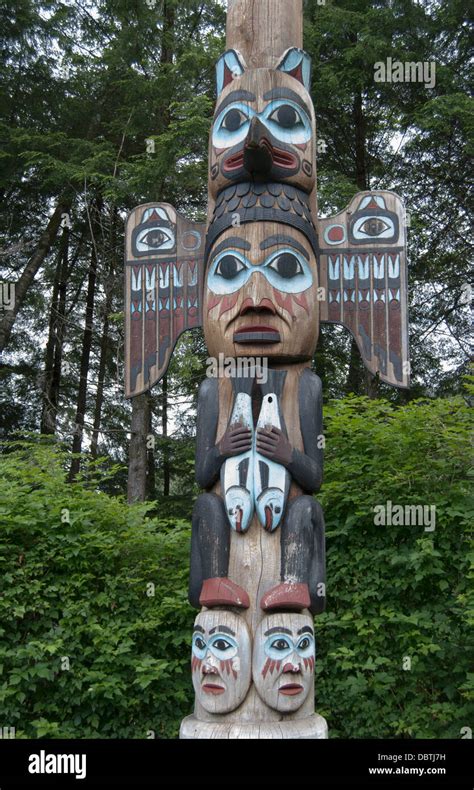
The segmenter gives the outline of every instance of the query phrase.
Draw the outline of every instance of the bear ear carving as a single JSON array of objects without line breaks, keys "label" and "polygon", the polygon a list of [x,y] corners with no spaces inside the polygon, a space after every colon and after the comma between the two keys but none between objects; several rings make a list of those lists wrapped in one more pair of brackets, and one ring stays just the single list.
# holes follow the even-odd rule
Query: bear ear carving
[{"label": "bear ear carving", "polygon": [[301,49],[297,48],[289,48],[283,55],[276,69],[286,73],[298,80],[306,89],[309,92],[311,84],[311,59],[309,55]]},{"label": "bear ear carving", "polygon": [[246,65],[243,56],[236,50],[231,49],[227,51],[217,60],[216,69],[217,95],[219,97],[225,87],[230,84],[232,80],[243,75],[246,69]]}]

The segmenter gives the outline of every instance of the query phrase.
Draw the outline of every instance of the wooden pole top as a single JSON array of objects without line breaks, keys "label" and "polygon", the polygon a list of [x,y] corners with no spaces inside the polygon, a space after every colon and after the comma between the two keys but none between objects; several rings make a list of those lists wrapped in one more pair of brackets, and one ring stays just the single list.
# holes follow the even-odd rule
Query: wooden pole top
[{"label": "wooden pole top", "polygon": [[291,47],[303,48],[303,0],[228,0],[227,27],[227,49],[236,49],[242,54],[249,68],[272,68],[284,52]]}]

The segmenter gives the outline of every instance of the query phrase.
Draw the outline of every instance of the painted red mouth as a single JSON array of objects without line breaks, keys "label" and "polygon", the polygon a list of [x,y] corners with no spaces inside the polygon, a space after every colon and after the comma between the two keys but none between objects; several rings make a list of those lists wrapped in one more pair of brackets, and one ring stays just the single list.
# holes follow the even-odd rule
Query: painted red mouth
[{"label": "painted red mouth", "polygon": [[244,159],[244,154],[243,150],[235,154],[230,157],[224,162],[223,167],[224,171],[229,172],[239,169],[243,167]]},{"label": "painted red mouth", "polygon": [[279,692],[287,696],[294,696],[300,694],[304,690],[302,685],[298,684],[286,684],[279,688]]},{"label": "painted red mouth", "polygon": [[219,685],[210,683],[206,683],[202,685],[202,690],[206,693],[215,695],[219,695],[224,693],[225,692],[225,688]]},{"label": "painted red mouth", "polygon": [[[280,168],[287,169],[293,169],[297,168],[299,163],[297,158],[295,155],[277,148],[272,147],[266,140],[262,140],[260,143],[270,150],[273,160],[273,165]],[[244,165],[244,149],[229,157],[223,164],[223,170],[226,172],[230,172],[241,169]]]},{"label": "painted red mouth", "polygon": [[235,331],[238,333],[250,333],[254,332],[256,333],[265,332],[278,333],[278,331],[273,327],[268,326],[264,325],[253,325],[240,327]]},{"label": "painted red mouth", "polygon": [[280,149],[273,149],[273,160],[275,165],[281,168],[288,169],[295,169],[298,165],[298,161],[296,157],[292,154],[288,152],[284,151]]}]

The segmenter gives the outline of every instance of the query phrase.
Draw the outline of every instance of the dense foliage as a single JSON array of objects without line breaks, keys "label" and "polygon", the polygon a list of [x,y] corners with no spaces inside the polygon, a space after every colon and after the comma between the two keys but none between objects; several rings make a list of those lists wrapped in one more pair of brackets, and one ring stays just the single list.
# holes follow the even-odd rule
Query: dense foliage
[{"label": "dense foliage", "polygon": [[[474,610],[468,596],[469,526],[472,514],[468,483],[470,411],[463,398],[415,402],[397,408],[385,401],[352,397],[329,404],[326,410],[326,471],[322,497],[327,521],[328,569],[328,610],[317,621],[317,708],[328,720],[331,737],[460,737],[460,729],[472,722],[473,685],[469,675],[468,616]],[[67,455],[53,443],[29,442],[9,446],[0,461],[0,705],[3,725],[16,727],[17,737],[152,737],[176,737],[181,718],[191,711],[193,698],[188,662],[193,614],[186,600],[190,525],[177,519],[159,520],[146,514],[149,505],[130,506],[97,490],[95,475],[105,471],[91,465],[73,486],[65,482]],[[436,505],[436,529],[426,532],[423,526],[375,526],[374,507],[390,500],[395,504]]]}]

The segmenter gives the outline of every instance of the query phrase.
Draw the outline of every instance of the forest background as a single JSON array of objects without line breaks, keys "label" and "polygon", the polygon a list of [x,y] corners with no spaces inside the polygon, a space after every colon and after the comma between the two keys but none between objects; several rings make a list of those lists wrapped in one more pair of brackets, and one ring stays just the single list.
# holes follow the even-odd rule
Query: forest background
[{"label": "forest background", "polygon": [[[16,737],[176,737],[181,718],[191,712],[193,696],[188,666],[193,615],[186,594],[192,504],[196,494],[193,457],[197,387],[205,375],[207,353],[198,329],[182,339],[165,380],[150,393],[127,402],[123,393],[123,237],[126,212],[142,202],[167,201],[193,219],[205,219],[207,195],[207,144],[214,103],[214,63],[225,48],[225,5],[217,0],[79,0],[65,3],[54,0],[1,0],[3,46],[1,54],[0,296],[1,405],[0,554],[0,726],[15,727]],[[473,380],[469,373],[468,332],[471,312],[469,163],[473,152],[473,109],[468,92],[470,39],[466,5],[462,0],[306,0],[305,5],[305,48],[313,58],[313,95],[318,127],[319,211],[325,216],[343,209],[357,191],[372,188],[393,189],[405,200],[409,214],[409,302],[412,387],[393,391],[365,373],[356,347],[343,329],[324,325],[313,364],[324,384],[326,453],[325,481],[320,497],[327,518],[328,608],[317,620],[316,709],[329,720],[330,737],[468,737],[473,724],[473,680],[469,658],[469,627],[472,623],[472,502],[470,480]],[[436,84],[375,82],[374,63],[387,60],[436,63]],[[374,507],[387,502],[437,507],[434,531],[419,525],[374,525]],[[14,309],[7,304],[15,283]]]}]

